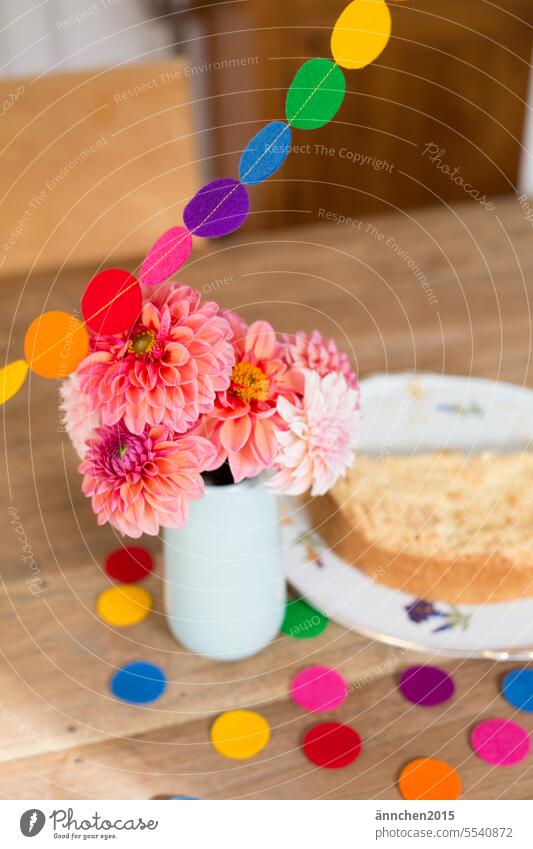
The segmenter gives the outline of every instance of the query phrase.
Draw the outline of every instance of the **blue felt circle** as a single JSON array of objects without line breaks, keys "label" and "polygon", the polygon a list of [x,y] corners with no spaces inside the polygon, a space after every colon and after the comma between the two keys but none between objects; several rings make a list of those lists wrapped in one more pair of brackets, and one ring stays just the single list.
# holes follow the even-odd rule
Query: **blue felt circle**
[{"label": "blue felt circle", "polygon": [[113,695],[120,700],[133,704],[143,704],[155,701],[164,693],[166,686],[166,677],[163,671],[154,664],[142,661],[136,661],[125,665],[114,674],[110,686]]},{"label": "blue felt circle", "polygon": [[239,174],[241,183],[255,185],[265,180],[278,170],[285,160],[290,150],[291,138],[291,128],[283,121],[273,121],[265,126],[248,144],[243,153],[240,161]]},{"label": "blue felt circle", "polygon": [[529,712],[533,713],[533,669],[522,667],[513,670],[506,674],[503,681],[503,696],[512,706],[525,712]]},{"label": "blue felt circle", "polygon": [[170,797],[170,800],[199,800],[199,797],[181,796],[178,796],[174,797]]}]

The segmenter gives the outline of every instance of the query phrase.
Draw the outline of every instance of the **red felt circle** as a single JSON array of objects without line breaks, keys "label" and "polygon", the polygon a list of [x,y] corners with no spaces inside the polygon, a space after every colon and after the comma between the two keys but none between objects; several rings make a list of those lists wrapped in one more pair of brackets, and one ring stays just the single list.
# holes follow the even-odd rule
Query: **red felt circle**
[{"label": "red felt circle", "polygon": [[120,332],[129,329],[137,319],[140,313],[142,305],[142,293],[138,280],[126,271],[121,269],[107,269],[94,276],[84,292],[81,303],[82,311],[85,322],[95,332],[106,335]]},{"label": "red felt circle", "polygon": [[130,583],[140,581],[152,572],[154,566],[152,557],[149,551],[141,547],[134,546],[118,548],[110,553],[106,559],[104,567],[107,574],[114,580],[120,581],[122,583]]},{"label": "red felt circle", "polygon": [[352,763],[359,756],[362,746],[361,738],[357,732],[348,726],[340,723],[331,722],[317,724],[310,729],[305,736],[303,744],[305,754],[310,761],[320,767],[332,769],[345,767]]}]

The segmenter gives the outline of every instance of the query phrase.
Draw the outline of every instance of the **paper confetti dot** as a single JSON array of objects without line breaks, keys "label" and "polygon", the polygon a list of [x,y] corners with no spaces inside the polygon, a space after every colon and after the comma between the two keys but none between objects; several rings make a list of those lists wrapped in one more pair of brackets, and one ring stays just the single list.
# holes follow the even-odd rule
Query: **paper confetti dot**
[{"label": "paper confetti dot", "polygon": [[403,695],[408,701],[421,706],[435,706],[447,701],[453,696],[455,689],[453,679],[442,669],[432,666],[413,666],[403,671],[400,680],[400,688]]},{"label": "paper confetti dot", "polygon": [[306,733],[303,744],[305,754],[310,761],[321,768],[336,769],[348,766],[359,756],[362,746],[361,739],[358,733],[347,725],[332,722],[318,724],[314,726]]},{"label": "paper confetti dot", "polygon": [[313,712],[323,712],[335,709],[344,703],[348,694],[348,687],[343,677],[332,668],[317,665],[305,668],[294,677],[291,686],[291,696],[296,704],[306,710]]},{"label": "paper confetti dot", "polygon": [[275,121],[270,123],[265,127],[249,142],[242,155],[239,168],[240,181],[245,184],[255,185],[265,180],[278,170],[285,160],[290,150],[291,138],[291,129],[285,122]]},{"label": "paper confetti dot", "polygon": [[461,793],[462,785],[461,778],[454,768],[441,760],[429,758],[420,758],[412,761],[405,766],[399,777],[399,788],[404,800],[457,800]]},{"label": "paper confetti dot", "polygon": [[482,722],[475,726],[471,734],[471,744],[474,751],[480,758],[488,763],[502,767],[514,765],[524,760],[529,753],[531,745],[528,731],[520,725],[510,720],[500,719],[490,719]]},{"label": "paper confetti dot", "polygon": [[81,302],[82,312],[86,323],[94,331],[102,335],[114,334],[130,329],[137,319],[140,313],[142,305],[142,294],[140,286],[136,278],[123,269],[107,269],[95,275],[90,282],[83,295]]},{"label": "paper confetti dot", "polygon": [[107,589],[100,594],[97,603],[97,611],[102,620],[113,626],[122,627],[136,624],[146,618],[152,607],[152,599],[150,594],[139,586],[126,584]]},{"label": "paper confetti dot", "polygon": [[185,796],[173,796],[175,797],[170,797],[170,800],[199,800],[199,797]]},{"label": "paper confetti dot", "polygon": [[343,73],[334,63],[326,59],[313,59],[308,61],[298,70],[288,91],[286,102],[286,115],[291,126],[301,129],[308,130],[316,129],[325,125],[335,116],[343,101],[345,94],[345,81]]},{"label": "paper confetti dot", "polygon": [[349,69],[360,69],[374,61],[380,54],[388,43],[391,34],[392,20],[387,4],[384,0],[353,0],[340,15],[333,30],[331,41],[331,49],[333,57],[339,66]]},{"label": "paper confetti dot", "polygon": [[137,661],[126,664],[112,676],[110,687],[114,696],[123,701],[133,704],[143,704],[152,702],[161,697],[166,688],[166,676],[160,667],[149,662]]},{"label": "paper confetti dot", "polygon": [[211,739],[213,746],[218,753],[229,759],[244,760],[252,757],[262,750],[270,740],[270,726],[264,717],[255,712],[246,710],[236,710],[221,714],[214,722],[211,728]]},{"label": "paper confetti dot", "polygon": [[166,230],[156,241],[146,256],[140,268],[139,276],[142,283],[149,286],[156,286],[166,281],[185,264],[192,250],[192,236],[186,228],[177,226]]},{"label": "paper confetti dot", "polygon": [[106,559],[104,566],[105,572],[113,579],[125,583],[130,583],[142,580],[153,571],[153,558],[149,551],[141,547],[135,546],[128,546],[119,548],[110,553]]},{"label": "paper confetti dot", "polygon": [[239,182],[230,178],[222,178],[211,182],[198,191],[185,208],[183,215],[184,221],[190,232],[197,236],[208,238],[216,238],[228,235],[238,229],[244,223],[249,211],[249,197],[246,188]]},{"label": "paper confetti dot", "polygon": [[328,618],[309,605],[301,599],[287,601],[285,616],[281,627],[281,631],[288,636],[298,639],[307,639],[317,637],[324,631],[328,624]]},{"label": "paper confetti dot", "polygon": [[24,344],[24,351],[26,360],[34,372],[43,377],[54,379],[66,377],[76,369],[88,352],[89,341],[87,332],[82,323],[73,315],[58,311],[51,311],[38,316],[31,324],[26,333]]},{"label": "paper confetti dot", "polygon": [[520,667],[511,671],[505,675],[503,682],[503,696],[512,706],[526,712],[533,712],[533,670],[525,667]]},{"label": "paper confetti dot", "polygon": [[0,405],[5,403],[17,393],[24,383],[29,367],[27,363],[23,360],[18,360],[6,366],[0,370]]}]

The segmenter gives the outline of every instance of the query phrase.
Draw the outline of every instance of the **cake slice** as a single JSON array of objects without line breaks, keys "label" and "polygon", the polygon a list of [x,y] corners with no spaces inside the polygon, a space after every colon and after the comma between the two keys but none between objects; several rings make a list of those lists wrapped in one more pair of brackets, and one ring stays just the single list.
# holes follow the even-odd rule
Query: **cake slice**
[{"label": "cake slice", "polygon": [[346,478],[339,481],[327,497],[313,500],[311,506],[314,526],[330,546],[350,564],[357,567],[379,582],[419,598],[457,603],[480,603],[512,600],[533,596],[533,453],[467,455],[442,452],[408,457],[386,456],[376,459],[359,456]]}]

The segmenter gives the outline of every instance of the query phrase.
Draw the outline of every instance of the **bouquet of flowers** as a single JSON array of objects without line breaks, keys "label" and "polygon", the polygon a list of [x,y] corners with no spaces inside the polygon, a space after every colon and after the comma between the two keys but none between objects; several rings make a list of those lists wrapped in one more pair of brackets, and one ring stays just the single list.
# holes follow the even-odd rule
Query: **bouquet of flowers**
[{"label": "bouquet of flowers", "polygon": [[353,462],[358,439],[360,418],[358,381],[345,353],[340,352],[333,341],[325,341],[318,331],[278,337],[270,324],[259,320],[249,326],[234,312],[221,310],[216,303],[202,301],[199,293],[184,285],[171,282],[157,292],[144,287],[141,313],[131,329],[115,335],[90,334],[90,352],[62,385],[62,404],[67,432],[82,461],[79,470],[83,477],[82,490],[90,499],[99,524],[109,523],[127,536],[157,535],[160,527],[181,528],[187,520],[190,500],[203,497],[205,474],[225,466],[236,483],[270,469],[268,487],[280,494],[298,495],[310,490],[312,496],[326,493]]}]

